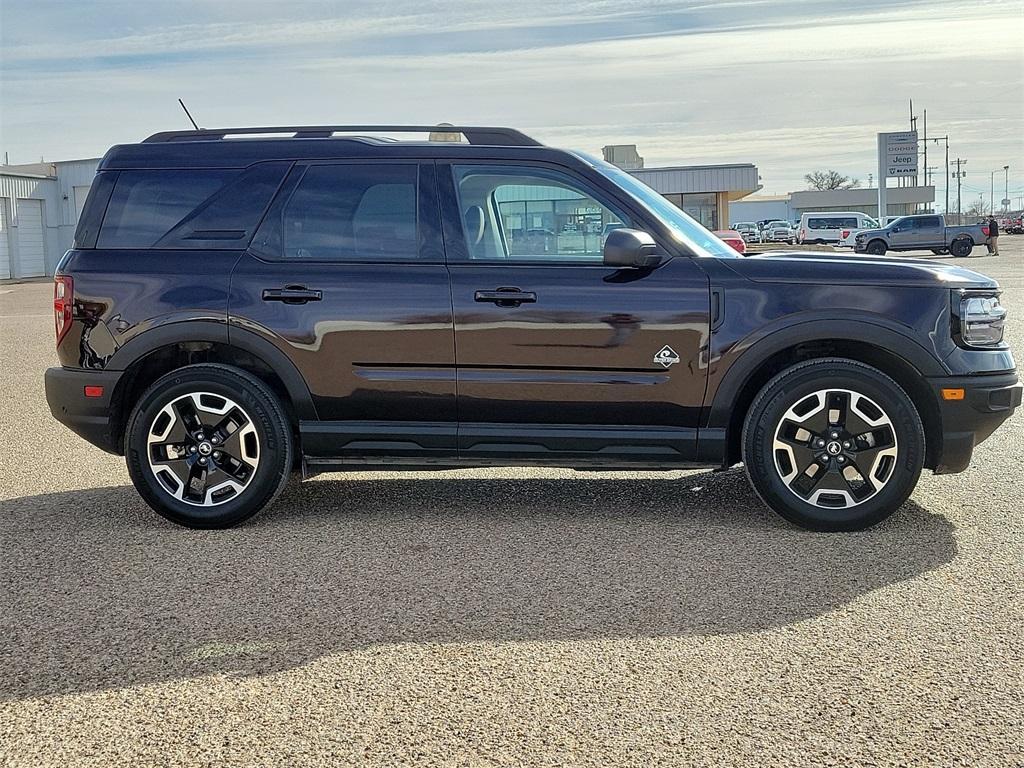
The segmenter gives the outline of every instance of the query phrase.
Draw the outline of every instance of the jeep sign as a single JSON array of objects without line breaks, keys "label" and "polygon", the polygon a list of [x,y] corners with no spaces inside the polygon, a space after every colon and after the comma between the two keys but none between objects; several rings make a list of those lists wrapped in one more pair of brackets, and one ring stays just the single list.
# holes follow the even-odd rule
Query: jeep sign
[{"label": "jeep sign", "polygon": [[909,132],[887,133],[879,134],[879,144],[880,152],[885,154],[879,159],[885,161],[883,166],[886,177],[909,176],[916,176],[918,172],[918,144],[917,131]]}]

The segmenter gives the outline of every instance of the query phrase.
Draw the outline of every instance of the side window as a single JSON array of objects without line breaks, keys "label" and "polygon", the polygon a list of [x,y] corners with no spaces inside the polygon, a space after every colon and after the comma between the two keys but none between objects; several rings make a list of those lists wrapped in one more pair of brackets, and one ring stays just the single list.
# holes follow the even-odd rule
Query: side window
[{"label": "side window", "polygon": [[939,226],[939,217],[921,217],[915,220],[915,227],[919,229],[937,229]]},{"label": "side window", "polygon": [[234,170],[160,170],[156,171],[122,171],[118,175],[99,234],[97,245],[101,248],[146,248],[154,246],[160,239],[216,193],[239,172]]},{"label": "side window", "polygon": [[419,258],[417,230],[417,166],[412,164],[332,164],[309,166],[282,209],[280,215],[280,255],[287,259],[326,261],[407,261]]},{"label": "side window", "polygon": [[631,226],[629,218],[601,200],[599,195],[567,175],[546,169],[504,166],[455,166],[454,176],[463,228],[470,258],[476,260],[500,260],[602,263],[604,241],[614,228]]}]

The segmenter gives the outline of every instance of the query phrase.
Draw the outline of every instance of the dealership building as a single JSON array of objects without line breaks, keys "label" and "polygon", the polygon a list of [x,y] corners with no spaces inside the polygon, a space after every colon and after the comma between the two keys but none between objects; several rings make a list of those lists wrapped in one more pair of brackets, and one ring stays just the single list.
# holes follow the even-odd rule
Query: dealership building
[{"label": "dealership building", "polygon": [[[754,222],[770,219],[797,222],[803,213],[818,212],[860,212],[872,217],[878,218],[878,188],[862,188],[863,189],[817,191],[813,190],[796,191],[783,195],[752,195],[734,204],[731,210],[731,222]],[[897,216],[934,211],[935,186],[904,186],[887,188],[887,216]]]}]

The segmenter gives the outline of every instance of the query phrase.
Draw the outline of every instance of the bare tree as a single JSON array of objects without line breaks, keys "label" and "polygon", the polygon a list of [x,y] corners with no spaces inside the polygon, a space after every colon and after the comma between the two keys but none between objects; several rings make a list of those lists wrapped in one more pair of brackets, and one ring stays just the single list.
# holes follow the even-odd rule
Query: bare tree
[{"label": "bare tree", "polygon": [[987,216],[990,211],[983,199],[978,199],[971,203],[971,205],[964,210],[964,216],[970,218],[979,218]]},{"label": "bare tree", "polygon": [[832,190],[845,190],[859,188],[861,183],[859,179],[853,178],[843,175],[836,171],[831,169],[822,171],[821,170],[806,174],[804,177],[808,185],[808,189],[812,189],[821,191]]}]

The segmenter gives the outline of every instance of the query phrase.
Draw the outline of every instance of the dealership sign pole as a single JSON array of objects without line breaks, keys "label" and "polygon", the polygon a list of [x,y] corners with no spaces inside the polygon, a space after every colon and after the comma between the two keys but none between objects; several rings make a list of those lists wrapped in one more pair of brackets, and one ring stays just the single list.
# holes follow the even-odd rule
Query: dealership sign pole
[{"label": "dealership sign pole", "polygon": [[887,216],[887,182],[888,178],[911,177],[918,175],[918,137],[916,131],[903,132],[878,133],[878,215],[881,221]]}]

